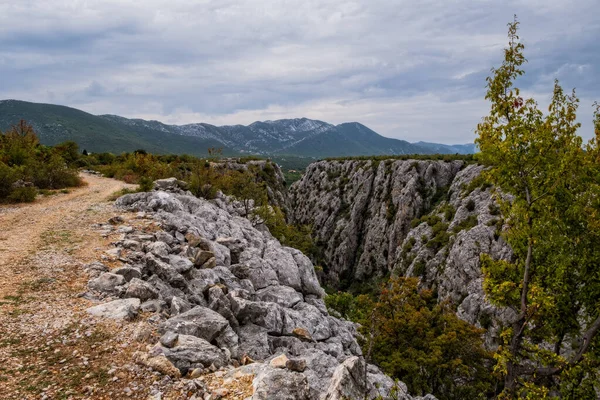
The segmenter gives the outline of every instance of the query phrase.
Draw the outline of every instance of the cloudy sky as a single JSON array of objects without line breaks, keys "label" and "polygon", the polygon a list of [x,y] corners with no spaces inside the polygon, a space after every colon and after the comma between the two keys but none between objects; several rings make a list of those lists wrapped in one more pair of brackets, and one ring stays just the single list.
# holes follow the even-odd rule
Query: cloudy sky
[{"label": "cloudy sky", "polygon": [[528,93],[546,105],[556,77],[567,88],[576,87],[581,100],[580,115],[583,137],[591,137],[592,102],[600,99],[600,23],[597,0],[409,0],[5,0],[0,0],[0,99],[13,99],[69,105],[96,114],[108,113],[175,123],[207,122],[220,125],[305,116],[333,123],[360,121],[383,135],[414,141],[422,140],[450,143],[472,142],[476,123],[486,112],[485,79],[491,67],[500,63],[506,39],[506,24],[517,13],[528,60],[527,75],[519,84]]}]

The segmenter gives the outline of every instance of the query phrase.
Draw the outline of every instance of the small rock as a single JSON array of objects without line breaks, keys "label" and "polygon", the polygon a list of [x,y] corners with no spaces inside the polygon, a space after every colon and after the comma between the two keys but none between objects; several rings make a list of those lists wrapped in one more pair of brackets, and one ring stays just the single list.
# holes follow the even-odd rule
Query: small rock
[{"label": "small rock", "polygon": [[117,225],[124,222],[124,219],[120,216],[114,216],[107,221],[112,225]]},{"label": "small rock", "polygon": [[154,299],[158,298],[159,294],[157,290],[153,286],[147,282],[137,278],[133,278],[130,282],[125,294],[125,298],[138,298],[143,301]]},{"label": "small rock", "polygon": [[215,400],[219,400],[225,397],[229,394],[229,390],[225,388],[221,388],[212,391],[212,395],[211,400],[213,399]]},{"label": "small rock", "polygon": [[251,364],[256,362],[246,354],[244,354],[240,361],[241,365],[246,365]]},{"label": "small rock", "polygon": [[142,276],[140,269],[133,267],[129,265],[125,265],[114,269],[110,272],[115,274],[122,275],[125,279],[125,280],[129,282],[130,281],[134,278],[136,278],[140,279]]},{"label": "small rock", "polygon": [[303,359],[288,359],[285,365],[287,369],[292,370],[290,371],[302,372],[306,369],[307,365],[306,361]]},{"label": "small rock", "polygon": [[170,348],[174,347],[176,345],[179,335],[178,333],[172,332],[166,332],[166,333],[162,335],[160,339],[160,343],[165,347]]},{"label": "small rock", "polygon": [[112,249],[105,251],[105,254],[113,258],[120,258],[122,250],[119,248],[116,248]]},{"label": "small rock", "polygon": [[209,260],[214,257],[214,253],[210,251],[200,250],[196,255],[194,259],[194,265],[198,267],[200,267],[206,263]]},{"label": "small rock", "polygon": [[129,234],[127,233],[132,233],[134,230],[134,228],[130,226],[122,226],[117,229],[117,232],[122,233]]},{"label": "small rock", "polygon": [[202,368],[195,368],[195,369],[191,371],[190,376],[191,379],[195,379],[201,376],[204,371]]},{"label": "small rock", "polygon": [[216,258],[214,257],[212,257],[206,261],[201,267],[203,269],[211,269],[216,267]]},{"label": "small rock", "polygon": [[127,280],[121,275],[115,274],[109,272],[105,272],[96,278],[93,279],[88,282],[88,287],[99,292],[103,292],[112,294],[116,294],[120,292],[119,288],[116,287],[123,285]]},{"label": "small rock", "polygon": [[137,351],[134,355],[134,360],[139,364],[147,366],[153,370],[168,376],[175,378],[180,378],[181,374],[179,370],[163,355],[153,356],[155,357],[150,357],[146,354]]},{"label": "small rock", "polygon": [[285,354],[281,354],[280,356],[273,358],[270,362],[270,366],[276,368],[286,368],[287,363],[289,360]]},{"label": "small rock", "polygon": [[313,342],[313,339],[309,332],[304,328],[297,328],[293,329],[292,334],[299,339],[304,341]]},{"label": "small rock", "polygon": [[152,335],[152,328],[148,325],[147,324],[142,322],[142,323],[138,324],[133,334],[134,339],[139,342],[143,343],[148,341]]}]

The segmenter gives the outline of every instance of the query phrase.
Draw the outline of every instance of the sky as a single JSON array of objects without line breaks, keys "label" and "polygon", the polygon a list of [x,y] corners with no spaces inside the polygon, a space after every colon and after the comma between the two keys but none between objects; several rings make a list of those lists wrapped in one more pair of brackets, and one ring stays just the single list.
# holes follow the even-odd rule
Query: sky
[{"label": "sky", "polygon": [[412,141],[420,140],[450,144],[473,142],[476,125],[490,108],[485,98],[485,78],[502,60],[508,24],[516,13],[521,23],[520,35],[525,46],[526,74],[518,83],[525,95],[532,96],[546,108],[556,77],[566,89],[576,88],[581,101],[579,115],[584,139],[592,137],[592,103],[600,98],[600,23],[597,0],[410,0],[90,0],[0,0],[0,98],[67,105],[95,114],[115,114],[131,118],[153,119],[172,124],[203,122],[219,125],[248,124],[258,120],[306,117],[333,123],[359,121],[382,135]]}]

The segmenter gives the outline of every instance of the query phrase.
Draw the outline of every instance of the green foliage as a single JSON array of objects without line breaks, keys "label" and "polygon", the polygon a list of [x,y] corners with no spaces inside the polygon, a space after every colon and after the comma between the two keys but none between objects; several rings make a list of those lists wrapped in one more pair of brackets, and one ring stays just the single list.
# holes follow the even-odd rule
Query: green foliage
[{"label": "green foliage", "polygon": [[[36,135],[32,127],[23,120],[17,125],[13,126],[10,130],[0,135],[0,201],[21,202],[29,202],[34,200],[38,189],[57,189],[81,185],[81,181],[75,169],[70,165],[75,163],[79,155],[76,143],[65,143],[53,148],[40,145]],[[28,182],[36,187],[18,184],[18,181]]]},{"label": "green foliage", "polygon": [[470,212],[474,211],[476,206],[476,205],[473,199],[469,199],[465,207]]},{"label": "green foliage", "polygon": [[431,291],[418,288],[418,278],[393,278],[383,284],[378,295],[370,296],[363,295],[354,297],[346,293],[337,293],[325,297],[328,307],[360,324],[363,338],[362,345],[364,354],[383,369],[389,375],[406,383],[411,394],[418,395],[433,393],[439,400],[454,399],[470,399],[485,398],[493,392],[488,366],[492,364],[490,356],[484,349],[481,337],[482,331],[457,318],[448,303],[439,303]]},{"label": "green foliage", "polygon": [[347,292],[339,291],[335,293],[329,294],[325,297],[325,303],[329,311],[333,311],[343,318],[349,320],[356,321],[359,317],[356,297],[351,294]]},{"label": "green foliage", "polygon": [[426,271],[426,264],[425,260],[421,259],[420,259],[415,262],[413,270],[413,276],[420,277],[424,276],[424,275]]},{"label": "green foliage", "polygon": [[140,192],[144,192],[151,191],[153,187],[153,181],[151,178],[143,176],[138,181],[139,186],[139,190]]},{"label": "green foliage", "polygon": [[470,215],[458,224],[454,226],[453,230],[454,234],[464,230],[466,231],[478,225],[478,219],[476,215]]},{"label": "green foliage", "polygon": [[19,187],[13,189],[7,198],[11,202],[17,203],[24,202],[32,202],[36,199],[37,191],[35,187]]},{"label": "green foliage", "polygon": [[396,216],[397,210],[397,206],[395,205],[391,199],[387,202],[386,207],[386,219],[389,223],[393,223],[394,220]]},{"label": "green foliage", "polygon": [[252,218],[256,223],[264,223],[274,237],[280,241],[282,245],[292,247],[301,251],[306,255],[311,256],[315,254],[315,250],[313,241],[311,237],[312,227],[305,225],[298,225],[286,224],[285,215],[279,207],[269,205],[265,203],[253,211]]},{"label": "green foliage", "polygon": [[490,168],[484,173],[485,179],[504,192],[512,195],[510,202],[498,198],[506,226],[503,234],[515,254],[510,260],[497,260],[482,254],[482,267],[485,275],[484,288],[489,300],[498,305],[514,309],[516,316],[501,334],[503,342],[496,353],[496,374],[503,380],[504,388],[500,399],[527,398],[547,398],[552,391],[567,399],[594,398],[600,389],[599,379],[600,277],[598,273],[600,230],[600,120],[597,104],[594,123],[597,136],[583,149],[576,116],[579,101],[574,92],[568,96],[556,81],[547,115],[540,111],[534,99],[523,99],[514,81],[523,74],[524,48],[517,35],[518,23],[515,19],[509,26],[509,46],[505,50],[503,63],[488,79],[488,91],[486,97],[491,103],[490,112],[477,127],[480,160]]},{"label": "green foliage", "polygon": [[440,212],[444,214],[444,218],[446,222],[450,222],[454,217],[456,211],[453,205],[449,203],[448,203],[441,207]]}]

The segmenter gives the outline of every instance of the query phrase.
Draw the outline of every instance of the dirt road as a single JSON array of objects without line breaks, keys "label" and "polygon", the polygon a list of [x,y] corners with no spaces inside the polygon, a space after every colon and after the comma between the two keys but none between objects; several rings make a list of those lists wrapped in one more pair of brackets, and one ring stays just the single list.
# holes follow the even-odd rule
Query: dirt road
[{"label": "dirt road", "polygon": [[[0,400],[42,399],[141,399],[185,400],[191,397],[184,380],[173,380],[135,362],[137,351],[146,353],[159,339],[157,323],[148,321],[153,313],[144,313],[132,322],[115,321],[95,318],[86,313],[87,308],[97,303],[82,296],[87,289],[88,276],[84,264],[101,260],[110,269],[121,266],[122,261],[106,259],[105,251],[112,248],[111,242],[124,238],[118,229],[106,229],[108,219],[119,214],[126,225],[141,233],[153,233],[158,227],[153,219],[139,218],[133,213],[119,213],[108,199],[115,191],[131,186],[115,180],[85,174],[86,186],[18,206],[0,206]],[[248,397],[252,390],[252,382],[243,377],[227,384],[233,389],[223,400],[237,400]],[[211,390],[222,388],[222,378],[215,373],[201,376]]]},{"label": "dirt road", "polygon": [[[33,203],[23,204],[16,206],[0,206],[0,299],[14,293],[24,274],[29,274],[31,266],[24,265],[23,260],[29,257],[46,244],[54,232],[63,232],[68,228],[74,228],[82,222],[86,213],[95,208],[108,205],[107,198],[116,191],[126,187],[134,187],[116,180],[104,178],[88,174],[81,175],[87,185],[79,188],[69,189],[69,193],[62,193],[42,198]],[[24,266],[29,268],[24,271]]]},{"label": "dirt road", "polygon": [[[116,191],[131,186],[118,181],[86,174],[82,177],[87,182],[85,186],[39,199],[35,203],[0,207],[0,399],[74,399],[78,398],[111,399],[121,398],[146,399],[150,392],[150,386],[156,378],[132,363],[132,353],[143,348],[147,344],[135,340],[136,330],[143,321],[124,325],[108,321],[97,321],[84,312],[93,302],[79,296],[86,288],[88,277],[83,268],[83,264],[100,260],[118,233],[105,237],[95,228],[95,224],[104,223],[117,213],[108,197]],[[133,221],[139,225],[150,221]]]}]

